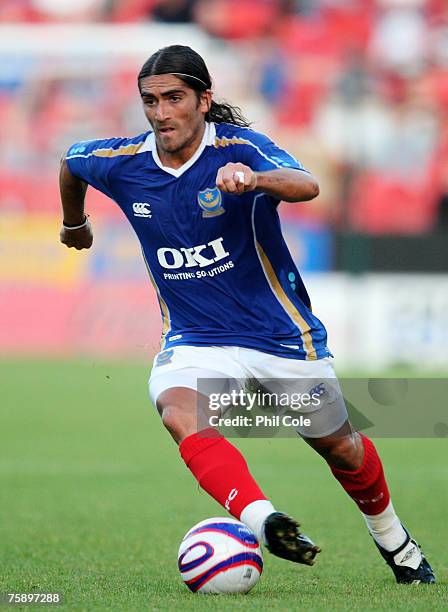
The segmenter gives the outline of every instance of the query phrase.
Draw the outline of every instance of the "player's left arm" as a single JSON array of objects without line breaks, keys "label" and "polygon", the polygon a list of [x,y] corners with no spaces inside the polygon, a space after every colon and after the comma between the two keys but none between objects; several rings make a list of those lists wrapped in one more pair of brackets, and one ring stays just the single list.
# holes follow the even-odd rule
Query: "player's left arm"
[{"label": "player's left arm", "polygon": [[316,180],[308,171],[292,168],[280,168],[263,171],[254,171],[248,166],[241,163],[234,163],[230,162],[218,170],[216,181],[217,187],[223,192],[236,195],[251,191],[257,191],[264,192],[279,200],[290,202],[307,201],[319,196],[319,186]]}]

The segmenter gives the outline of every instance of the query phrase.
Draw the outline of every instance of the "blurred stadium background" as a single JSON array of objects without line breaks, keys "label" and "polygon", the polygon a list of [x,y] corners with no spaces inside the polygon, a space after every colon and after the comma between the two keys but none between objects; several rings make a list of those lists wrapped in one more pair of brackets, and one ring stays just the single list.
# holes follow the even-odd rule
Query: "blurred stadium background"
[{"label": "blurred stadium background", "polygon": [[[308,286],[316,314],[326,323],[339,374],[366,373],[448,375],[448,1],[439,0],[0,0],[0,407],[2,424],[0,474],[0,592],[61,592],[69,610],[210,610],[209,602],[191,597],[177,576],[176,553],[181,536],[198,520],[221,513],[212,499],[197,490],[148,401],[145,383],[153,354],[157,351],[161,326],[158,306],[134,236],[116,205],[89,189],[87,208],[94,226],[95,242],[92,251],[74,252],[59,244],[60,212],[57,180],[60,156],[77,140],[141,133],[147,129],[136,86],[136,75],[145,59],[158,48],[173,43],[189,44],[204,55],[215,81],[216,96],[240,105],[253,124],[297,156],[320,179],[321,197],[309,204],[281,205],[282,222],[291,250]],[[436,570],[439,583],[433,590],[399,589],[366,536],[364,523],[334,482],[326,465],[295,439],[237,440],[268,496],[301,519],[326,552],[312,573],[268,556],[264,578],[249,597],[231,599],[231,609],[312,610],[355,609],[446,610],[447,560],[443,539],[447,503],[446,439],[375,439],[387,468],[396,507],[409,529],[417,535]],[[446,437],[447,423],[434,425],[435,437]],[[424,414],[432,396],[428,390]]]},{"label": "blurred stadium background", "polygon": [[329,342],[342,368],[382,371],[400,365],[444,372],[448,365],[448,3],[444,0],[71,0],[1,0],[0,5],[0,352],[1,356],[100,356],[149,360],[157,350],[160,331],[159,311],[134,237],[117,207],[91,189],[86,206],[94,224],[95,242],[92,252],[71,252],[58,243],[60,216],[57,180],[59,158],[73,141],[119,135],[134,135],[147,129],[136,86],[136,75],[144,60],[156,49],[175,42],[190,45],[203,54],[214,77],[216,96],[240,105],[256,129],[266,133],[298,157],[319,179],[322,194],[315,203],[280,206],[287,241],[309,288],[315,312],[329,328]]}]

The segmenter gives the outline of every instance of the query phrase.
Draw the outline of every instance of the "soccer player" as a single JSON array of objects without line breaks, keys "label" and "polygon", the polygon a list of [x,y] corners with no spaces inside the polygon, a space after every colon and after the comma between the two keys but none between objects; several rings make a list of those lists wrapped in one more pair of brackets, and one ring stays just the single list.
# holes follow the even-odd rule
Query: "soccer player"
[{"label": "soccer player", "polygon": [[163,321],[162,351],[156,356],[149,384],[150,394],[164,425],[178,444],[182,458],[202,488],[234,516],[249,526],[273,554],[292,561],[312,565],[320,548],[298,530],[298,522],[275,509],[252,476],[241,453],[215,429],[198,427],[197,410],[205,395],[198,392],[198,379],[292,379],[321,393],[318,406],[306,413],[311,423],[296,430],[326,461],[335,477],[361,511],[376,545],[400,583],[435,583],[431,567],[395,513],[379,456],[371,440],[352,429],[332,364],[325,327],[312,312],[308,295],[283,239],[277,209],[279,201],[302,202],[315,198],[319,192],[317,181],[296,159],[273,143],[269,138],[250,129],[239,109],[213,100],[211,78],[203,59],[191,48],[177,45],[161,49],[148,59],[138,75],[139,91],[151,130],[135,137],[80,142],[72,146],[62,162],[60,179],[63,219],[60,239],[66,246],[81,249],[90,248],[93,241],[92,227],[83,209],[88,184],[103,192],[120,206],[138,236],[152,284],[157,292]]}]

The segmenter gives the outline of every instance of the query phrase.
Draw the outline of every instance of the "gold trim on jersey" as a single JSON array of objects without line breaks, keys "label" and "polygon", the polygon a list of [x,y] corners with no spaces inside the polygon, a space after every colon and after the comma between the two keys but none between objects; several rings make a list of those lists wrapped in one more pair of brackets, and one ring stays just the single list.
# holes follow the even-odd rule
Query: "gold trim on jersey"
[{"label": "gold trim on jersey", "polygon": [[316,348],[313,345],[310,326],[305,320],[286,294],[279,281],[272,265],[259,242],[255,240],[257,251],[265,274],[274,293],[281,304],[298,327],[301,333],[304,346],[308,360],[317,360]]},{"label": "gold trim on jersey", "polygon": [[137,154],[141,147],[143,146],[144,142],[136,144],[131,144],[121,147],[117,149],[109,148],[111,149],[100,149],[92,151],[92,155],[99,157],[112,157],[129,155],[133,155]]},{"label": "gold trim on jersey", "polygon": [[253,143],[248,143],[248,141],[240,138],[234,137],[230,139],[225,137],[216,137],[215,139],[214,146],[215,148],[224,147],[225,147],[236,144],[242,144],[244,145],[251,144]]},{"label": "gold trim on jersey", "polygon": [[162,328],[161,347],[162,351],[165,348],[166,342],[165,338],[171,328],[171,324],[169,310],[166,303],[161,296],[160,291],[151,271],[145,255],[142,250],[144,260],[148,273],[151,282],[156,292],[160,307],[162,315]]}]

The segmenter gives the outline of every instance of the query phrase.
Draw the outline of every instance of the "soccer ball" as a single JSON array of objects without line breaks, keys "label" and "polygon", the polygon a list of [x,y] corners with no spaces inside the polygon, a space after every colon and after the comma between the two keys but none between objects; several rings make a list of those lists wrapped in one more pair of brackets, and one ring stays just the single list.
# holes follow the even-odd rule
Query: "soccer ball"
[{"label": "soccer ball", "polygon": [[181,543],[178,556],[178,565],[181,576],[187,586],[192,592],[211,593],[246,593],[251,590],[258,580],[262,572],[263,566],[262,552],[259,543],[252,531],[244,524],[234,519],[219,517],[213,517],[205,520],[197,524],[188,531]]}]

